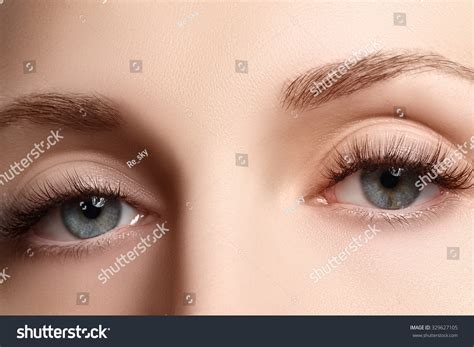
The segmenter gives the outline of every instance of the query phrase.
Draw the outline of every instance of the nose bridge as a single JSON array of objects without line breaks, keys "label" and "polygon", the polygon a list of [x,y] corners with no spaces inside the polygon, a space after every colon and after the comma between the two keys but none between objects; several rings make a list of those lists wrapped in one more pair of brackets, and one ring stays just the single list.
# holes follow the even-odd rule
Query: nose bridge
[{"label": "nose bridge", "polygon": [[243,226],[246,222],[240,201],[240,194],[236,194],[235,185],[239,185],[239,177],[232,165],[231,149],[226,146],[216,146],[212,144],[210,148],[204,149],[207,145],[202,143],[204,154],[196,165],[200,170],[189,170],[188,188],[185,190],[179,230],[177,237],[179,264],[179,279],[177,285],[178,296],[175,309],[179,313],[200,312],[204,313],[222,306],[220,302],[228,300],[227,293],[233,293],[238,283],[238,265],[236,266],[238,246],[239,242],[236,238],[236,232],[245,232]]},{"label": "nose bridge", "polygon": [[[209,70],[209,61],[214,61],[229,49],[228,44],[216,45],[216,42],[226,42],[227,38],[219,34],[212,44],[207,41],[198,46],[196,42],[185,50],[197,55],[191,66],[187,65],[178,73],[180,77],[175,79],[179,84],[180,96],[172,106],[182,116],[181,121],[173,131],[180,134],[179,139],[171,139],[176,149],[177,162],[181,163],[183,188],[181,195],[175,249],[176,263],[176,287],[175,313],[220,313],[223,306],[231,307],[239,302],[239,282],[247,276],[246,264],[242,262],[242,253],[249,250],[245,243],[252,238],[254,215],[257,209],[252,199],[258,177],[252,169],[251,159],[248,153],[253,140],[252,125],[255,120],[250,117],[252,110],[251,102],[241,106],[241,100],[248,92],[248,81],[245,74],[237,73],[234,66],[239,56],[218,60],[213,68]],[[210,27],[204,30],[212,31],[216,29]],[[201,17],[195,17],[197,25]],[[201,48],[210,46],[206,51]],[[248,55],[238,50],[243,56]]]}]

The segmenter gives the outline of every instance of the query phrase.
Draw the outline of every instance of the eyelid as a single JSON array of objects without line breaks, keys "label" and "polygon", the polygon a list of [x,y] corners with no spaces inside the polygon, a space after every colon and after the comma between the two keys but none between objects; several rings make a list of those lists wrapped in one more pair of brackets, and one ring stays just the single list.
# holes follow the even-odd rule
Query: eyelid
[{"label": "eyelid", "polygon": [[[3,227],[0,222],[0,229],[14,229],[14,222],[16,214],[28,215],[28,212],[40,207],[43,211],[54,207],[68,198],[79,196],[78,191],[99,188],[104,195],[117,196],[144,212],[150,212],[158,215],[164,213],[164,209],[160,209],[163,204],[160,200],[147,191],[139,184],[118,171],[95,163],[91,167],[90,162],[77,162],[73,163],[61,164],[44,171],[38,176],[24,184],[9,201],[4,202],[0,210],[3,216],[0,220],[5,222]],[[23,230],[17,230],[21,235]],[[31,220],[37,218],[33,216]]]},{"label": "eyelid", "polygon": [[[430,201],[430,204],[426,203],[421,206],[412,207],[403,210],[395,211],[372,209],[353,205],[349,206],[341,204],[331,205],[324,205],[331,215],[335,213],[345,217],[351,217],[356,218],[359,223],[362,219],[363,223],[385,223],[397,231],[399,226],[403,228],[410,226],[409,230],[418,230],[413,228],[418,222],[420,227],[424,227],[426,222],[433,222],[436,218],[440,218],[447,213],[454,212],[451,210],[458,205],[462,199],[462,193],[456,192],[444,191],[439,197],[434,199],[436,201]],[[310,204],[321,205],[311,199]]]},{"label": "eyelid", "polygon": [[24,255],[24,250],[30,248],[34,251],[35,255],[55,256],[79,258],[93,253],[103,251],[113,244],[116,247],[120,248],[122,244],[126,244],[131,240],[135,240],[150,232],[155,223],[144,223],[143,225],[134,227],[126,226],[119,227],[112,231],[101,235],[95,238],[80,240],[82,241],[58,244],[59,243],[46,242],[33,235],[28,235],[17,240],[15,247],[19,255]]},{"label": "eyelid", "polygon": [[92,161],[86,161],[82,160],[58,164],[36,176],[26,184],[23,185],[23,189],[18,189],[17,195],[21,195],[21,191],[28,189],[27,185],[31,187],[35,184],[29,183],[34,180],[38,186],[43,176],[48,177],[44,180],[52,181],[56,175],[59,180],[59,185],[68,177],[76,176],[82,178],[89,183],[96,183],[105,184],[116,187],[120,186],[121,190],[127,194],[129,200],[135,203],[139,203],[147,208],[158,210],[164,208],[164,202],[151,193],[141,184],[120,171],[114,168]]},{"label": "eyelid", "polygon": [[[309,195],[313,195],[319,193],[353,173],[370,164],[377,167],[381,165],[405,166],[410,168],[425,169],[453,154],[456,148],[440,136],[435,137],[429,136],[422,138],[413,134],[402,132],[398,130],[393,131],[387,130],[383,133],[381,132],[370,136],[366,133],[353,135],[344,140],[323,159],[323,172],[324,182],[312,186]],[[454,185],[459,186],[470,181],[472,177],[472,164],[464,157],[458,160],[451,168],[439,176],[439,180],[445,179],[448,185],[450,178],[456,178],[465,182],[450,182]]]},{"label": "eyelid", "polygon": [[[414,168],[421,166],[429,166],[430,161],[448,156],[457,149],[456,145],[430,129],[426,131],[417,129],[412,130],[412,125],[404,123],[397,127],[387,127],[391,123],[373,124],[367,127],[361,127],[355,132],[346,134],[344,138],[340,139],[322,158],[318,167],[320,179],[315,179],[314,171],[305,178],[307,188],[304,195],[308,205],[316,207],[331,214],[338,213],[347,218],[354,217],[371,221],[377,220],[391,224],[411,225],[415,222],[422,222],[431,220],[433,216],[442,215],[453,206],[459,206],[462,196],[470,196],[473,176],[473,166],[468,153],[460,159],[434,183],[439,184],[442,192],[439,197],[431,200],[421,206],[415,206],[402,210],[389,211],[358,206],[329,203],[324,194],[328,190],[351,173],[347,168],[355,172],[363,167],[364,161],[380,168],[381,163],[389,164],[394,159],[399,148],[406,148],[408,155],[397,159],[399,164],[409,164]],[[342,161],[345,154],[357,152],[354,160],[355,165],[349,165]],[[472,138],[458,144],[460,145],[469,144],[474,142]],[[361,151],[354,151],[354,143],[359,142],[358,149],[365,149]]]}]

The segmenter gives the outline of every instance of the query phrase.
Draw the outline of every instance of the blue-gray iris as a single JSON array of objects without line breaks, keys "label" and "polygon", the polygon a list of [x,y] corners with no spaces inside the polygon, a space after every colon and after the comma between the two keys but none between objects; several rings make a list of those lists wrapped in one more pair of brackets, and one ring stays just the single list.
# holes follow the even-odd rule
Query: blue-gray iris
[{"label": "blue-gray iris", "polygon": [[122,208],[119,200],[115,199],[101,199],[99,204],[96,197],[92,197],[87,199],[73,200],[62,205],[60,210],[63,223],[70,232],[75,236],[82,239],[92,238],[111,230],[117,226],[121,218]]},{"label": "blue-gray iris", "polygon": [[396,169],[392,168],[386,169],[374,170],[363,170],[361,174],[361,179],[362,189],[365,196],[372,204],[382,209],[395,210],[405,208],[412,204],[419,195],[419,191],[416,187],[417,175],[413,172],[406,172],[401,168]]}]

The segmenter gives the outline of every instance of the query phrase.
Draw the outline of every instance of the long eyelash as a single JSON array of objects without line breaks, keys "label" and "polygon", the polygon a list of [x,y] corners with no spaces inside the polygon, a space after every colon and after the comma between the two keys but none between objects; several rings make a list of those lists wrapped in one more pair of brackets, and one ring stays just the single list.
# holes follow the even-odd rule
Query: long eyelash
[{"label": "long eyelash", "polygon": [[[414,171],[421,176],[434,169],[435,165],[444,161],[453,152],[439,139],[436,146],[423,142],[417,142],[407,139],[406,136],[395,135],[382,142],[371,139],[367,136],[354,139],[342,149],[337,150],[332,162],[323,173],[329,182],[329,187],[361,169],[371,170],[386,167],[402,168]],[[448,189],[466,189],[472,187],[473,167],[466,161],[459,160],[445,171],[437,174],[436,183]]]},{"label": "long eyelash", "polygon": [[120,184],[113,187],[107,182],[90,177],[82,177],[75,172],[72,174],[66,173],[63,178],[65,183],[59,185],[52,181],[47,181],[33,188],[30,192],[15,196],[5,203],[5,206],[0,213],[0,237],[19,238],[48,213],[48,211],[69,200],[80,198],[87,198],[91,196],[100,196],[106,198],[121,198],[126,200],[126,197],[122,194]]}]

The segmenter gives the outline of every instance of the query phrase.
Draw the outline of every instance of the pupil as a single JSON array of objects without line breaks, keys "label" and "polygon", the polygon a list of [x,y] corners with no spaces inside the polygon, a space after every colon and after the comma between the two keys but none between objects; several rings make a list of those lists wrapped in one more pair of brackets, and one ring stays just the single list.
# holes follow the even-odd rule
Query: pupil
[{"label": "pupil", "polygon": [[388,170],[386,170],[381,174],[380,181],[382,185],[386,188],[392,189],[393,188],[398,184],[400,178],[395,176]]},{"label": "pupil", "polygon": [[81,209],[84,216],[89,219],[94,219],[98,217],[101,213],[102,212],[102,208],[95,207],[92,202],[93,201],[89,201],[87,202],[81,202],[80,205],[80,209]]}]

